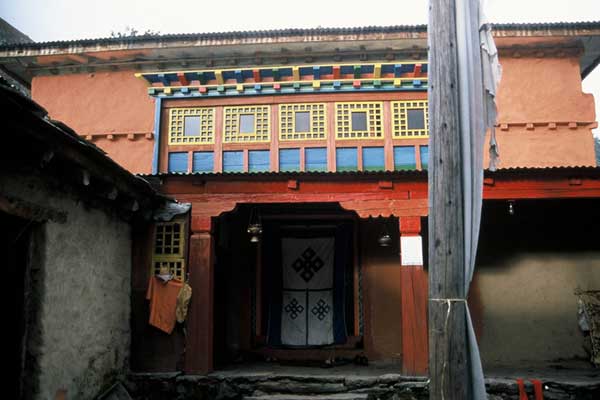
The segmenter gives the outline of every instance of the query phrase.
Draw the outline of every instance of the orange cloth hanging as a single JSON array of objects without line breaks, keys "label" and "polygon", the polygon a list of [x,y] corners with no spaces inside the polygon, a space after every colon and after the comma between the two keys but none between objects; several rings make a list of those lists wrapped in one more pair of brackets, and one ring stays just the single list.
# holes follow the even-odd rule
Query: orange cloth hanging
[{"label": "orange cloth hanging", "polygon": [[176,320],[176,309],[177,297],[183,286],[182,282],[175,280],[171,280],[166,283],[153,275],[150,280],[146,297],[150,302],[150,313],[149,324],[169,334],[173,331]]}]

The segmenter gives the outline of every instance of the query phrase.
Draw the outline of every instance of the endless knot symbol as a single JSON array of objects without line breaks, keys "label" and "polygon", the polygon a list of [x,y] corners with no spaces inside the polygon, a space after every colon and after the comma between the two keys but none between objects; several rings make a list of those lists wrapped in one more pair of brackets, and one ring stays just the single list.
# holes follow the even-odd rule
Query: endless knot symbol
[{"label": "endless knot symbol", "polygon": [[311,310],[312,314],[316,316],[318,319],[322,321],[330,311],[330,308],[324,300],[320,299],[317,303]]},{"label": "endless knot symbol", "polygon": [[286,305],[284,309],[289,315],[291,319],[295,319],[304,311],[304,307],[298,303],[296,299],[294,298],[293,298],[288,305]]},{"label": "endless knot symbol", "polygon": [[302,254],[302,255],[293,262],[292,267],[307,283],[314,277],[315,273],[319,271],[324,265],[324,263],[322,259],[316,255],[315,251],[309,246]]}]

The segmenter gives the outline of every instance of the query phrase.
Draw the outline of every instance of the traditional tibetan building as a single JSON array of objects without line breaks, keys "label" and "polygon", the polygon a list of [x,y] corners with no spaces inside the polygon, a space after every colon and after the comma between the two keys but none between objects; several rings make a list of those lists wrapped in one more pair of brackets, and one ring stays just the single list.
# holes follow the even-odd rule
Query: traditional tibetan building
[{"label": "traditional tibetan building", "polygon": [[[130,171],[149,179],[159,191],[191,206],[190,214],[157,225],[135,237],[132,283],[132,371],[182,371],[202,374],[253,360],[302,361],[347,358],[392,365],[407,375],[424,375],[427,371],[427,257],[428,75],[426,26],[396,26],[148,36],[24,44],[0,47],[0,62],[5,70],[31,84],[32,96],[53,118],[64,121]],[[600,58],[600,23],[506,24],[493,26],[503,71],[498,97],[497,141],[501,152],[497,171],[485,171],[481,248],[470,299],[485,368],[495,366],[548,365],[556,361],[589,359],[578,321],[577,293],[600,289],[599,206],[600,184],[591,129],[597,128],[593,95],[582,93],[581,82],[596,66]],[[168,266],[177,279],[188,281],[194,291],[185,330],[179,325],[170,336],[148,325],[147,286],[161,267]]]}]

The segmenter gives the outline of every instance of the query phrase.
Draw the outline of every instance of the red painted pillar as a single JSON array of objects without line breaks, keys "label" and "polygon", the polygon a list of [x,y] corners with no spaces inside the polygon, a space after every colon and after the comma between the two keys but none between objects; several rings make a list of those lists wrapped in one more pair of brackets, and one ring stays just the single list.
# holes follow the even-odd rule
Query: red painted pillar
[{"label": "red painted pillar", "polygon": [[190,374],[207,374],[213,370],[213,335],[214,283],[214,266],[213,262],[214,246],[212,234],[212,225],[210,217],[204,217],[192,216],[191,229],[191,235],[189,243],[189,261],[188,265],[189,283],[192,288],[192,295],[188,315],[185,363],[185,373]]},{"label": "red painted pillar", "polygon": [[402,349],[403,353],[402,362],[403,373],[409,375],[426,375],[428,368],[428,341],[427,320],[428,278],[423,266],[423,259],[420,217],[415,216],[399,218],[400,228],[401,267],[402,329]]}]

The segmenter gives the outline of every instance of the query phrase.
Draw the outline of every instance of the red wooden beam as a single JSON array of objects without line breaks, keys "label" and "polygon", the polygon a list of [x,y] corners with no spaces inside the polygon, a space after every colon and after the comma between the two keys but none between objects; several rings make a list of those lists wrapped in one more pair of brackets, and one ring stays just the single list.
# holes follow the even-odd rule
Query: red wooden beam
[{"label": "red wooden beam", "polygon": [[177,77],[179,81],[182,86],[187,86],[190,84],[185,75],[183,72],[178,72],[177,75]]}]

